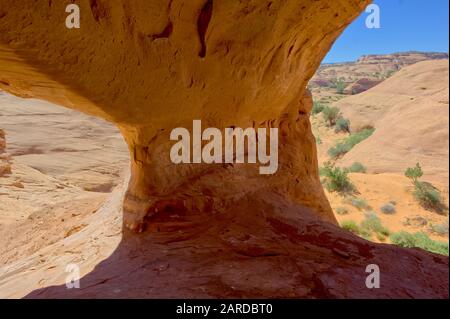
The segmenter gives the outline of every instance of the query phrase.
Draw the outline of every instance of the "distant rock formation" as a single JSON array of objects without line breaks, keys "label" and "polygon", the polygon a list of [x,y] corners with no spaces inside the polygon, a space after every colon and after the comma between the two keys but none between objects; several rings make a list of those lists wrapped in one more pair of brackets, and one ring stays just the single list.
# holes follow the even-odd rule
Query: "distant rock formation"
[{"label": "distant rock formation", "polygon": [[382,82],[382,80],[376,80],[364,78],[362,78],[353,83],[349,85],[344,89],[343,93],[348,95],[352,95],[361,93],[373,87]]},{"label": "distant rock formation", "polygon": [[365,55],[360,57],[357,61],[344,63],[326,64],[321,65],[309,83],[310,88],[332,87],[334,82],[338,79],[346,83],[346,89],[343,94],[358,94],[379,83],[388,78],[401,69],[405,67],[422,61],[433,60],[448,59],[448,53],[430,52],[416,52],[412,51],[398,53],[379,55]]},{"label": "distant rock formation", "polygon": [[357,60],[357,64],[387,64],[391,63],[396,64],[400,66],[405,66],[413,64],[419,62],[429,60],[433,60],[448,59],[449,57],[448,53],[440,52],[427,52],[410,51],[406,52],[402,52],[389,54],[379,55],[366,55],[362,56]]}]

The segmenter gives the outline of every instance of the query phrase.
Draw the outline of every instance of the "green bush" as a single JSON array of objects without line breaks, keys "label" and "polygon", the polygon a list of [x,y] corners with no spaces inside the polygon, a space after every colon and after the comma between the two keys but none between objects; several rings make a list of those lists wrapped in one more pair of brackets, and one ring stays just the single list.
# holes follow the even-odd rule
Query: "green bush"
[{"label": "green bush", "polygon": [[414,184],[415,188],[413,194],[417,201],[426,209],[433,210],[442,214],[445,210],[445,206],[442,201],[439,191],[431,185],[427,183],[415,180]]},{"label": "green bush", "polygon": [[368,128],[364,129],[359,132],[352,134],[343,141],[339,143],[335,146],[329,149],[328,152],[329,155],[334,158],[340,157],[348,152],[356,145],[366,139],[372,135],[375,129],[373,128]]},{"label": "green bush", "polygon": [[320,175],[325,177],[324,182],[326,189],[331,192],[352,192],[355,190],[353,185],[349,179],[346,171],[340,168],[333,166],[330,162],[326,162],[324,167],[320,169]]},{"label": "green bush", "polygon": [[353,134],[346,138],[346,143],[350,145],[352,147],[358,144],[368,138],[374,133],[375,129],[373,128],[366,128],[354,134]]},{"label": "green bush", "polygon": [[362,237],[368,240],[370,240],[372,235],[372,232],[359,226],[355,221],[351,220],[346,220],[341,223],[341,227],[346,230]]},{"label": "green bush", "polygon": [[423,172],[419,163],[416,163],[416,166],[412,168],[407,168],[405,172],[405,176],[412,180],[414,183],[417,182],[418,179],[423,176]]},{"label": "green bush", "polygon": [[314,115],[321,113],[326,106],[322,103],[318,102],[314,102],[313,105],[312,109],[311,114]]},{"label": "green bush", "polygon": [[396,71],[394,70],[390,70],[386,72],[385,77],[385,78],[389,78],[393,75],[394,75]]},{"label": "green bush", "polygon": [[360,234],[360,228],[356,223],[355,221],[349,220],[347,221],[343,221],[341,224],[341,226],[342,228],[355,234]]},{"label": "green bush", "polygon": [[384,242],[386,240],[386,236],[382,235],[384,234],[377,233],[376,236],[379,241]]},{"label": "green bush", "polygon": [[333,82],[333,87],[336,88],[336,92],[339,94],[343,94],[345,89],[347,85],[347,84],[344,80],[344,78],[338,78],[340,79],[335,79]]},{"label": "green bush", "polygon": [[395,205],[391,204],[392,203],[388,203],[384,205],[380,208],[380,209],[382,213],[387,214],[392,214],[396,213],[396,209]]},{"label": "green bush", "polygon": [[370,209],[370,207],[366,200],[364,199],[353,197],[351,197],[346,199],[346,203],[347,203],[359,209],[360,210],[365,210]]},{"label": "green bush", "polygon": [[347,171],[351,173],[366,173],[367,170],[365,166],[359,162],[354,162],[351,166],[347,168]]},{"label": "green bush", "polygon": [[416,246],[416,240],[413,234],[408,233],[408,232],[403,231],[401,232],[395,233],[390,236],[390,239],[392,243],[402,247],[409,248],[417,247]]},{"label": "green bush", "polygon": [[365,199],[356,198],[352,198],[354,199],[351,199],[351,204],[357,208],[361,210],[370,208],[370,207]]},{"label": "green bush", "polygon": [[342,156],[349,152],[350,151],[352,147],[348,144],[344,143],[339,143],[335,146],[333,147],[328,150],[328,155],[333,158],[337,158]]},{"label": "green bush", "polygon": [[442,235],[448,235],[449,233],[449,222],[447,219],[447,221],[441,224],[436,224],[438,225],[432,224],[431,223],[430,229],[431,227],[431,231],[437,234]]},{"label": "green bush", "polygon": [[373,212],[368,212],[366,215],[364,220],[362,221],[361,226],[362,228],[375,233],[380,234],[384,236],[389,236],[390,232],[387,228],[382,225],[381,221],[377,215]]},{"label": "green bush", "polygon": [[402,231],[402,232],[395,233],[390,236],[390,239],[392,243],[402,247],[409,248],[420,248],[427,251],[444,255],[449,255],[449,245],[447,241],[447,243],[435,241],[429,238],[428,235],[422,232],[418,232],[413,234],[406,232]]},{"label": "green bush", "polygon": [[385,241],[386,237],[390,235],[390,231],[385,227],[382,224],[375,212],[371,211],[365,213],[365,218],[359,225],[355,222],[351,220],[344,221],[341,223],[341,227],[351,232],[369,240],[372,238],[374,233],[379,241]]},{"label": "green bush", "polygon": [[338,118],[336,121],[335,127],[335,131],[336,133],[341,132],[350,132],[350,121],[347,119],[342,118]]},{"label": "green bush", "polygon": [[419,163],[416,163],[416,166],[411,168],[407,168],[405,172],[405,176],[409,178],[412,182],[414,186],[414,190],[413,195],[423,208],[430,210],[433,210],[439,213],[444,213],[447,208],[443,202],[438,190],[430,184],[425,182],[419,181],[419,178],[423,176],[423,171]]},{"label": "green bush", "polygon": [[326,121],[328,126],[332,127],[333,126],[336,124],[336,120],[339,118],[340,110],[340,109],[336,107],[331,107],[327,106],[323,108],[322,113],[324,121]]},{"label": "green bush", "polygon": [[340,215],[344,215],[348,214],[348,210],[344,207],[337,207],[335,210],[336,214]]},{"label": "green bush", "polygon": [[318,136],[314,139],[316,139],[316,143],[319,145],[323,144],[322,143],[322,141],[320,137],[321,136]]}]

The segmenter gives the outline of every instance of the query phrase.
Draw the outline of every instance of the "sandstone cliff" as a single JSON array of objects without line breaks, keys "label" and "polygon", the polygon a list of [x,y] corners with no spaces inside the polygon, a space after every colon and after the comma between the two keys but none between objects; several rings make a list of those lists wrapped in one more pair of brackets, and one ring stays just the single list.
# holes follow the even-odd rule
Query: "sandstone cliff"
[{"label": "sandstone cliff", "polygon": [[353,95],[361,93],[377,85],[383,81],[381,80],[376,80],[372,79],[362,78],[347,86],[343,92],[345,94]]},{"label": "sandstone cliff", "polygon": [[403,68],[419,62],[431,60],[448,59],[448,53],[430,52],[407,52],[378,55],[369,55],[361,56],[357,61],[352,62],[329,64],[322,64],[317,71],[311,80],[309,85],[315,92],[321,88],[326,88],[333,87],[338,78],[346,84],[345,94],[357,94],[367,90],[388,78]]},{"label": "sandstone cliff", "polygon": [[[182,194],[184,184],[204,174],[243,174],[258,180],[257,187],[280,192],[292,200],[312,209],[327,221],[336,222],[324,196],[318,179],[314,139],[310,130],[308,117],[311,101],[305,90],[306,85],[335,39],[369,1],[359,0],[340,0],[331,5],[318,1],[258,1],[247,3],[204,0],[186,1],[141,1],[131,3],[127,1],[79,1],[83,24],[80,29],[65,28],[65,4],[53,1],[46,6],[29,3],[25,0],[13,2],[2,0],[0,26],[0,84],[3,89],[21,96],[42,98],[104,118],[117,124],[130,148],[132,163],[132,174],[124,206],[126,224],[133,229],[141,230],[145,216],[153,211],[157,201],[166,198],[176,198],[181,202],[191,201]],[[213,166],[177,166],[168,161],[169,131],[175,127],[189,127],[194,119],[203,119],[205,125],[212,127],[279,127],[282,132],[280,166],[277,177],[261,177],[252,168]],[[244,189],[249,189],[247,183],[236,181]],[[187,204],[205,206],[207,202]],[[214,187],[222,189],[219,181]]]},{"label": "sandstone cliff", "polygon": [[[363,0],[316,1],[304,0],[267,1],[159,0],[79,0],[83,22],[79,30],[64,28],[65,10],[64,3],[51,1],[42,6],[25,0],[10,1],[0,0],[0,88],[23,97],[36,97],[101,117],[116,124],[120,128],[131,154],[131,174],[123,203],[124,223],[128,229],[145,233],[138,236],[125,229],[122,240],[110,257],[85,276],[86,289],[68,292],[64,287],[52,287],[31,293],[28,297],[105,297],[109,296],[184,297],[212,296],[229,297],[443,297],[448,295],[448,258],[413,250],[370,244],[338,228],[319,181],[315,141],[310,129],[309,114],[312,103],[306,85],[336,38],[370,1]],[[169,134],[173,127],[190,127],[193,119],[201,119],[209,127],[277,127],[280,131],[279,171],[273,176],[260,176],[255,166],[245,164],[227,165],[174,165],[168,158],[170,145]],[[95,225],[65,242],[48,248],[46,252],[67,251],[67,244],[86,247],[86,239],[93,234],[105,235],[105,227],[114,223],[121,210],[116,206],[120,191],[99,212],[109,223],[96,221]],[[365,287],[365,267],[371,262],[380,264],[386,279],[385,290],[370,290]],[[6,291],[12,292],[19,282],[14,265],[6,267],[2,285]],[[37,279],[37,272],[47,273],[47,284],[61,284],[61,274],[47,272],[40,265],[37,271],[23,277]],[[65,252],[54,260],[67,261],[71,259]],[[30,266],[37,261],[31,258],[25,264]]]}]

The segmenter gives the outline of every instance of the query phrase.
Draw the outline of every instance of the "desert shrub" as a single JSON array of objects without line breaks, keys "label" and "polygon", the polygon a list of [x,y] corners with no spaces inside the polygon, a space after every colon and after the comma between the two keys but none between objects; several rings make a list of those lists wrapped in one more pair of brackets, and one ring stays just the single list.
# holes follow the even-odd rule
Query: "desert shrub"
[{"label": "desert shrub", "polygon": [[371,208],[365,199],[358,198],[354,198],[352,199],[351,200],[351,204],[357,208],[361,210]]},{"label": "desert shrub", "polygon": [[312,109],[311,114],[314,115],[321,113],[326,106],[325,104],[318,102],[314,102],[313,105]]},{"label": "desert shrub", "polygon": [[345,154],[351,150],[354,146],[366,139],[372,135],[375,129],[373,128],[366,128],[362,130],[349,136],[343,141],[337,144],[333,147],[328,150],[328,153],[331,157],[336,158],[341,156]]},{"label": "desert shrub", "polygon": [[337,207],[335,210],[336,214],[340,215],[344,215],[348,214],[348,210],[344,207]]},{"label": "desert shrub", "polygon": [[353,134],[346,138],[346,143],[348,144],[352,147],[358,144],[363,141],[369,137],[374,133],[375,129],[373,128],[366,128],[354,134]]},{"label": "desert shrub", "polygon": [[343,94],[345,89],[347,85],[343,78],[339,78],[334,80],[332,86],[333,87],[335,88],[337,93],[339,94]]},{"label": "desert shrub", "polygon": [[342,118],[338,118],[336,121],[335,127],[335,131],[336,133],[341,132],[350,132],[350,121],[347,119]]},{"label": "desert shrub", "polygon": [[446,208],[442,201],[439,191],[431,185],[427,183],[416,180],[414,184],[415,189],[414,190],[413,195],[420,205],[426,209],[433,210],[440,213],[444,212]]},{"label": "desert shrub", "polygon": [[416,166],[412,168],[407,168],[405,172],[405,176],[412,180],[413,183],[417,182],[419,178],[423,176],[423,172],[421,167],[419,163],[416,163]]},{"label": "desert shrub", "polygon": [[363,199],[355,197],[350,197],[346,199],[345,202],[355,207],[360,210],[366,210],[371,208],[365,199]]},{"label": "desert shrub", "polygon": [[324,177],[324,184],[327,190],[331,192],[350,192],[354,191],[354,187],[347,175],[346,171],[338,167],[334,167],[329,161],[320,169],[320,175]]},{"label": "desert shrub", "polygon": [[428,224],[428,220],[422,216],[416,215],[417,216],[406,217],[403,222],[403,225],[406,226],[422,227]]},{"label": "desert shrub", "polygon": [[413,182],[414,188],[413,195],[423,208],[430,210],[433,210],[439,213],[444,213],[446,209],[445,205],[442,201],[442,199],[438,190],[430,184],[425,182],[419,181],[419,178],[423,176],[423,171],[419,163],[416,163],[416,166],[411,168],[407,168],[405,172],[405,176],[409,178]]},{"label": "desert shrub", "polygon": [[328,150],[328,155],[332,157],[333,158],[337,158],[341,156],[342,156],[350,151],[352,147],[349,145],[345,143],[339,143],[335,146],[333,147]]},{"label": "desert shrub", "polygon": [[323,144],[322,143],[322,141],[320,137],[321,136],[318,136],[314,139],[316,139],[316,143],[319,145]]},{"label": "desert shrub", "polygon": [[396,206],[391,203],[386,203],[388,204],[383,205],[380,209],[382,213],[387,214],[392,214],[396,213]]},{"label": "desert shrub", "polygon": [[366,229],[363,228],[358,225],[355,221],[351,220],[346,220],[341,223],[341,227],[346,230],[362,237],[369,240],[370,238],[371,240],[372,233]]},{"label": "desert shrub", "polygon": [[365,166],[359,162],[354,162],[351,166],[347,168],[347,171],[351,173],[366,173],[367,170]]},{"label": "desert shrub", "polygon": [[429,238],[428,235],[422,232],[418,232],[413,234],[406,232],[402,231],[402,232],[395,233],[390,236],[390,239],[392,243],[402,247],[409,248],[420,248],[427,251],[444,255],[449,255],[449,245],[447,241],[447,243],[435,241]]},{"label": "desert shrub", "polygon": [[377,232],[376,236],[379,241],[384,242],[386,240],[386,236],[382,234],[378,233]]},{"label": "desert shrub", "polygon": [[384,236],[389,236],[390,232],[387,228],[382,225],[381,221],[375,212],[367,212],[365,218],[361,223],[362,228],[375,233],[380,234]]},{"label": "desert shrub", "polygon": [[402,247],[409,248],[417,247],[415,245],[416,241],[414,235],[410,233],[404,231],[400,231],[402,232],[395,233],[390,236],[390,239],[392,243]]},{"label": "desert shrub", "polygon": [[441,224],[431,224],[430,227],[431,231],[440,235],[448,235],[449,233],[449,222],[447,219],[447,221]]},{"label": "desert shrub", "polygon": [[393,75],[394,75],[396,71],[394,70],[390,70],[386,72],[385,77],[385,78],[389,78]]},{"label": "desert shrub", "polygon": [[360,228],[355,221],[352,220],[342,221],[341,226],[342,228],[355,234],[360,234]]},{"label": "desert shrub", "polygon": [[323,108],[322,113],[324,121],[326,121],[327,125],[331,127],[335,125],[336,123],[336,121],[339,117],[340,113],[340,109],[336,107],[333,107],[327,106]]}]

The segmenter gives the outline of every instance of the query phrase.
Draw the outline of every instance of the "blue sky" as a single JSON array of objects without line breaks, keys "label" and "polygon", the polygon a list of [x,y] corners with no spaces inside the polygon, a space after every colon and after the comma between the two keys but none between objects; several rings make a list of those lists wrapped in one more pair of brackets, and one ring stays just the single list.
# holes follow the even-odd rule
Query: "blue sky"
[{"label": "blue sky", "polygon": [[381,29],[367,29],[364,23],[369,13],[364,13],[348,27],[336,42],[323,62],[330,63],[353,61],[363,54],[383,54],[406,51],[425,51],[448,52],[449,42],[449,0],[377,0],[373,2],[380,7]]}]

